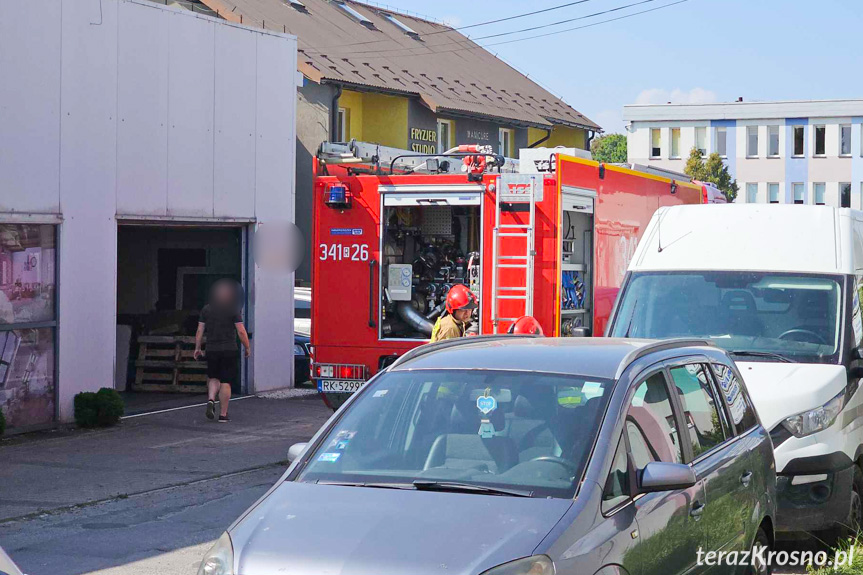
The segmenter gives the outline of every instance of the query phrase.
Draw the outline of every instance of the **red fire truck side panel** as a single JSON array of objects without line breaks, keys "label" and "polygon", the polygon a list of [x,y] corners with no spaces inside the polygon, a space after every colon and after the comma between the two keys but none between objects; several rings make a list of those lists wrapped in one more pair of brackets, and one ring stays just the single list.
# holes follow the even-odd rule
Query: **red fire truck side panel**
[{"label": "red fire truck side panel", "polygon": [[676,182],[672,193],[672,182],[668,179],[616,166],[604,165],[604,176],[600,179],[599,163],[593,161],[561,156],[558,160],[558,177],[560,185],[597,190],[594,230],[594,317],[593,334],[598,336],[603,334],[618,292],[637,244],[654,212],[661,206],[701,203],[700,187],[684,182]]}]

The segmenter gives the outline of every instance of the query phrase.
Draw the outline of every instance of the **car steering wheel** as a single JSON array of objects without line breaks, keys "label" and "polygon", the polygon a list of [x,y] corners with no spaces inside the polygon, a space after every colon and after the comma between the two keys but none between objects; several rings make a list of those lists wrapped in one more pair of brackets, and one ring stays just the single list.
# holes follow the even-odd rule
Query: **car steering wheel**
[{"label": "car steering wheel", "polygon": [[[823,337],[814,331],[802,328],[794,328],[786,331],[779,335],[779,339],[788,339],[788,336],[798,335],[809,336],[808,342],[812,342],[824,345],[828,344]],[[791,338],[792,341],[800,341],[807,342],[807,340],[803,340]]]},{"label": "car steering wheel", "polygon": [[539,456],[528,461],[532,462],[545,461],[556,463],[564,467],[570,471],[574,474],[578,472],[578,468],[575,464],[568,460],[559,457],[553,456]]}]

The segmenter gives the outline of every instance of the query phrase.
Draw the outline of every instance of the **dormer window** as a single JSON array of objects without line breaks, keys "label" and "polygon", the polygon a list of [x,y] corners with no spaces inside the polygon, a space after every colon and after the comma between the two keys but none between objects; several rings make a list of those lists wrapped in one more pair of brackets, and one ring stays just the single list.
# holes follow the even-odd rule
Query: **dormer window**
[{"label": "dormer window", "polygon": [[415,39],[419,39],[419,34],[414,30],[410,27],[396,18],[395,15],[387,13],[380,14],[407,35]]},{"label": "dormer window", "polygon": [[333,3],[348,16],[370,29],[375,29],[374,23],[359,12],[345,3],[337,1]]}]

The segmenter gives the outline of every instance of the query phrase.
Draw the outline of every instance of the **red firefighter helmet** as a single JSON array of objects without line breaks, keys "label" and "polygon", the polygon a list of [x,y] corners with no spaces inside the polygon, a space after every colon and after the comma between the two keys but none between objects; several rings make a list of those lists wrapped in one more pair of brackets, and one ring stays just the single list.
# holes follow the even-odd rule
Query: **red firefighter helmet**
[{"label": "red firefighter helmet", "polygon": [[544,334],[540,324],[533,316],[522,316],[515,321],[509,328],[507,334],[527,334],[544,336]]},{"label": "red firefighter helmet", "polygon": [[445,308],[448,313],[452,314],[455,310],[464,309],[472,310],[477,308],[477,298],[464,284],[455,284],[448,292],[446,296]]}]

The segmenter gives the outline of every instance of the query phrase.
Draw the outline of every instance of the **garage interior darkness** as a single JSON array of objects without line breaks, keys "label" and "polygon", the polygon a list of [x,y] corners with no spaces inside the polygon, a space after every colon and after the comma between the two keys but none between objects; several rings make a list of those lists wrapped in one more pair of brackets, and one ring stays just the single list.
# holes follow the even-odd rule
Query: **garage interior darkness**
[{"label": "garage interior darkness", "polygon": [[[205,363],[193,360],[194,338],[200,311],[206,303],[210,286],[218,279],[229,277],[241,283],[243,266],[242,227],[174,227],[139,225],[121,225],[118,229],[117,324],[117,363],[115,387],[124,394],[128,411],[133,412],[205,400],[206,388]],[[231,382],[234,395],[242,391],[242,382]]]}]

